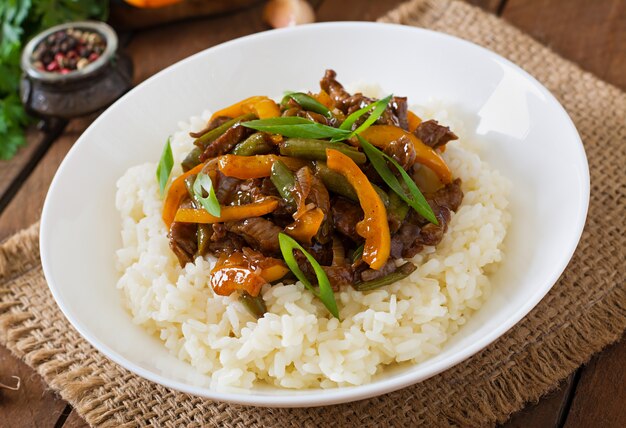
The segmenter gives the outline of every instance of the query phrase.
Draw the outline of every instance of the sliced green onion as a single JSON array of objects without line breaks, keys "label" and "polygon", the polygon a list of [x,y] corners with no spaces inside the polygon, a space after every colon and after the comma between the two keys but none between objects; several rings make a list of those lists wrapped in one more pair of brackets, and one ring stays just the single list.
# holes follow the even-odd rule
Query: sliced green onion
[{"label": "sliced green onion", "polygon": [[158,180],[161,195],[163,195],[166,186],[174,163],[172,151],[170,142],[170,138],[168,138],[162,153],[156,172],[157,182]]},{"label": "sliced green onion", "polygon": [[312,97],[304,93],[300,92],[291,92],[287,93],[281,102],[281,105],[285,105],[289,99],[293,99],[295,101],[305,110],[314,112],[322,115],[328,118],[332,118],[332,113],[326,106],[322,104]]},{"label": "sliced green onion", "polygon": [[352,135],[356,135],[364,131],[368,128],[380,118],[384,112],[387,106],[393,95],[391,94],[384,98],[373,103],[376,106],[370,115],[363,124],[362,124],[355,130],[354,130]]},{"label": "sliced green onion", "polygon": [[[207,174],[199,173],[196,178],[193,187],[194,199],[202,205],[202,206],[207,212],[216,217],[220,217],[221,209],[219,202],[217,199],[211,179]],[[204,198],[204,192],[206,192],[208,196]]]},{"label": "sliced green onion", "polygon": [[[363,150],[377,172],[390,188],[417,212],[433,224],[439,224],[430,206],[427,202],[417,186],[403,168],[392,158],[372,145],[358,134],[357,137]],[[398,180],[388,167],[385,159],[387,159],[397,168],[408,188],[411,197],[408,197]]]},{"label": "sliced green onion", "polygon": [[[310,254],[299,244],[291,237],[283,233],[279,233],[278,238],[282,255],[287,265],[295,275],[315,296],[319,298],[332,315],[339,320],[339,313],[333,292],[330,283],[326,274],[314,257]],[[319,291],[314,288],[299,267],[293,253],[295,249],[300,250],[311,264],[317,276]]]},{"label": "sliced green onion", "polygon": [[358,134],[366,129],[377,120],[382,115],[393,95],[391,95],[372,103],[350,114],[344,121],[339,128],[343,130],[350,130],[354,123],[362,116],[371,110],[374,109],[374,110],[366,121],[354,131],[354,134]]},{"label": "sliced green onion", "polygon": [[253,129],[274,134],[279,134],[287,137],[296,138],[310,138],[317,139],[332,138],[340,141],[350,136],[350,131],[340,129],[325,125],[303,118],[293,117],[280,117],[242,122],[241,125]]}]

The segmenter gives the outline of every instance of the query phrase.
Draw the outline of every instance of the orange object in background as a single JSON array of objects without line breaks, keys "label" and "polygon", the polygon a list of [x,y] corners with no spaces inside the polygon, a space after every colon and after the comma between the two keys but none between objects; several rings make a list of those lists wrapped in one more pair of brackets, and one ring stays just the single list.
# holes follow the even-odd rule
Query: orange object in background
[{"label": "orange object in background", "polygon": [[125,2],[133,6],[140,8],[158,8],[171,5],[182,2],[184,0],[125,0]]}]

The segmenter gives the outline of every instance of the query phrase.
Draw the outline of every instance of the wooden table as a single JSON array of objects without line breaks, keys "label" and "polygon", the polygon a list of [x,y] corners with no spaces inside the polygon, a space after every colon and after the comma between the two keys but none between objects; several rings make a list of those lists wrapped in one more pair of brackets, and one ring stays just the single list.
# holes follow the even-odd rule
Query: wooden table
[{"label": "wooden table", "polygon": [[[562,55],[626,91],[626,0],[602,0],[591,2],[584,0],[470,0],[475,4],[502,17],[530,34]],[[553,392],[513,416],[506,426],[515,427],[545,427],[626,426],[626,337],[618,343],[606,349],[568,378]],[[33,129],[28,131],[28,144],[9,162],[0,162],[0,241],[37,220],[51,179],[70,147],[94,118],[75,119],[57,136],[47,136]],[[261,19],[262,3],[252,8],[212,18],[204,18],[123,35],[122,40],[135,65],[135,82],[139,83],[159,70],[198,51],[234,38],[268,29]],[[0,427],[78,427],[87,425],[70,405],[46,387],[39,375],[13,356],[7,349],[0,347],[0,383],[11,383],[11,375],[20,376],[22,385],[19,391],[0,390]],[[402,0],[313,0],[319,21],[354,20],[373,20],[398,4]]]}]

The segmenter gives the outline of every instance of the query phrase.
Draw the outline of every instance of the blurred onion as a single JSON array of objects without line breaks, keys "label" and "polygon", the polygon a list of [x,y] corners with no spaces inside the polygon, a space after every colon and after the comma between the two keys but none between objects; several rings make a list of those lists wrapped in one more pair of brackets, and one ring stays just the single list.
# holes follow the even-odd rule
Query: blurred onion
[{"label": "blurred onion", "polygon": [[268,24],[274,28],[280,28],[315,22],[315,17],[314,10],[308,2],[304,0],[269,0],[264,9],[263,18]]}]

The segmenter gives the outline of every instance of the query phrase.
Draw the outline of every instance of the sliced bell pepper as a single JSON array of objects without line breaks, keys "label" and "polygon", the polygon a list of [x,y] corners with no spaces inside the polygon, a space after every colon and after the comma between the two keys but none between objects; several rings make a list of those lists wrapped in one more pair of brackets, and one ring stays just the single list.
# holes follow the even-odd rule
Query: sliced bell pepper
[{"label": "sliced bell pepper", "polygon": [[136,7],[141,8],[158,8],[174,4],[179,3],[183,0],[125,0],[125,2]]},{"label": "sliced bell pepper", "polygon": [[280,117],[280,110],[277,104],[273,100],[269,99],[264,99],[255,103],[252,108],[259,118],[260,119],[264,119],[276,117]]},{"label": "sliced bell pepper", "polygon": [[270,176],[272,164],[278,160],[282,161],[289,169],[296,170],[308,164],[306,160],[274,155],[239,156],[237,155],[223,155],[218,158],[218,168],[224,175],[241,179],[258,178]]},{"label": "sliced bell pepper", "polygon": [[236,103],[230,106],[217,111],[211,116],[211,120],[220,116],[225,116],[234,118],[249,113],[254,113],[261,119],[276,117],[280,116],[280,110],[277,104],[266,96],[252,96]]},{"label": "sliced bell pepper", "polygon": [[409,132],[413,133],[417,128],[422,121],[421,118],[411,111],[408,111],[407,115]]},{"label": "sliced bell pepper", "polygon": [[220,216],[216,217],[210,214],[205,209],[183,208],[179,208],[176,213],[174,221],[188,223],[197,223],[206,224],[240,220],[252,217],[258,217],[274,211],[278,206],[278,201],[272,198],[268,198],[257,202],[243,205],[225,206],[221,206]]},{"label": "sliced bell pepper", "polygon": [[232,105],[217,111],[212,115],[210,121],[220,116],[225,116],[234,118],[240,116],[244,114],[253,112],[253,106],[260,101],[267,99],[269,98],[265,96],[252,96],[236,103]]},{"label": "sliced bell pepper", "polygon": [[385,265],[390,255],[391,240],[386,210],[382,200],[360,168],[349,157],[334,149],[327,149],[327,163],[328,167],[344,175],[356,192],[361,206],[364,212],[364,219],[356,225],[356,232],[365,239],[362,259],[373,269],[378,270]]},{"label": "sliced bell pepper", "polygon": [[249,260],[242,252],[235,252],[229,255],[221,255],[213,270],[211,271],[210,284],[217,295],[228,295],[237,290],[241,290],[245,291],[253,297],[258,295],[263,285],[277,280],[286,275],[289,271],[286,265],[280,260],[272,258],[265,258],[259,261]]},{"label": "sliced bell pepper", "polygon": [[321,91],[317,94],[312,94],[311,96],[324,106],[331,110],[334,108],[334,104],[332,100],[327,92],[323,90],[319,90]]},{"label": "sliced bell pepper", "polygon": [[416,153],[416,162],[424,165],[433,170],[444,184],[451,183],[452,179],[451,171],[441,156],[434,150],[425,144],[413,134],[393,125],[372,125],[360,134],[364,138],[373,145],[383,149],[392,141],[396,140],[403,136],[408,137],[413,143]]},{"label": "sliced bell pepper", "polygon": [[324,213],[320,208],[316,208],[308,211],[297,218],[295,222],[285,227],[285,232],[298,241],[305,244],[310,244],[312,239],[318,232],[324,220]]},{"label": "sliced bell pepper", "polygon": [[182,174],[174,180],[171,184],[165,199],[162,214],[162,218],[168,229],[169,229],[175,217],[180,204],[185,196],[188,194],[187,188],[184,180],[189,176],[200,172],[204,166],[204,164],[199,164],[190,170]]}]

